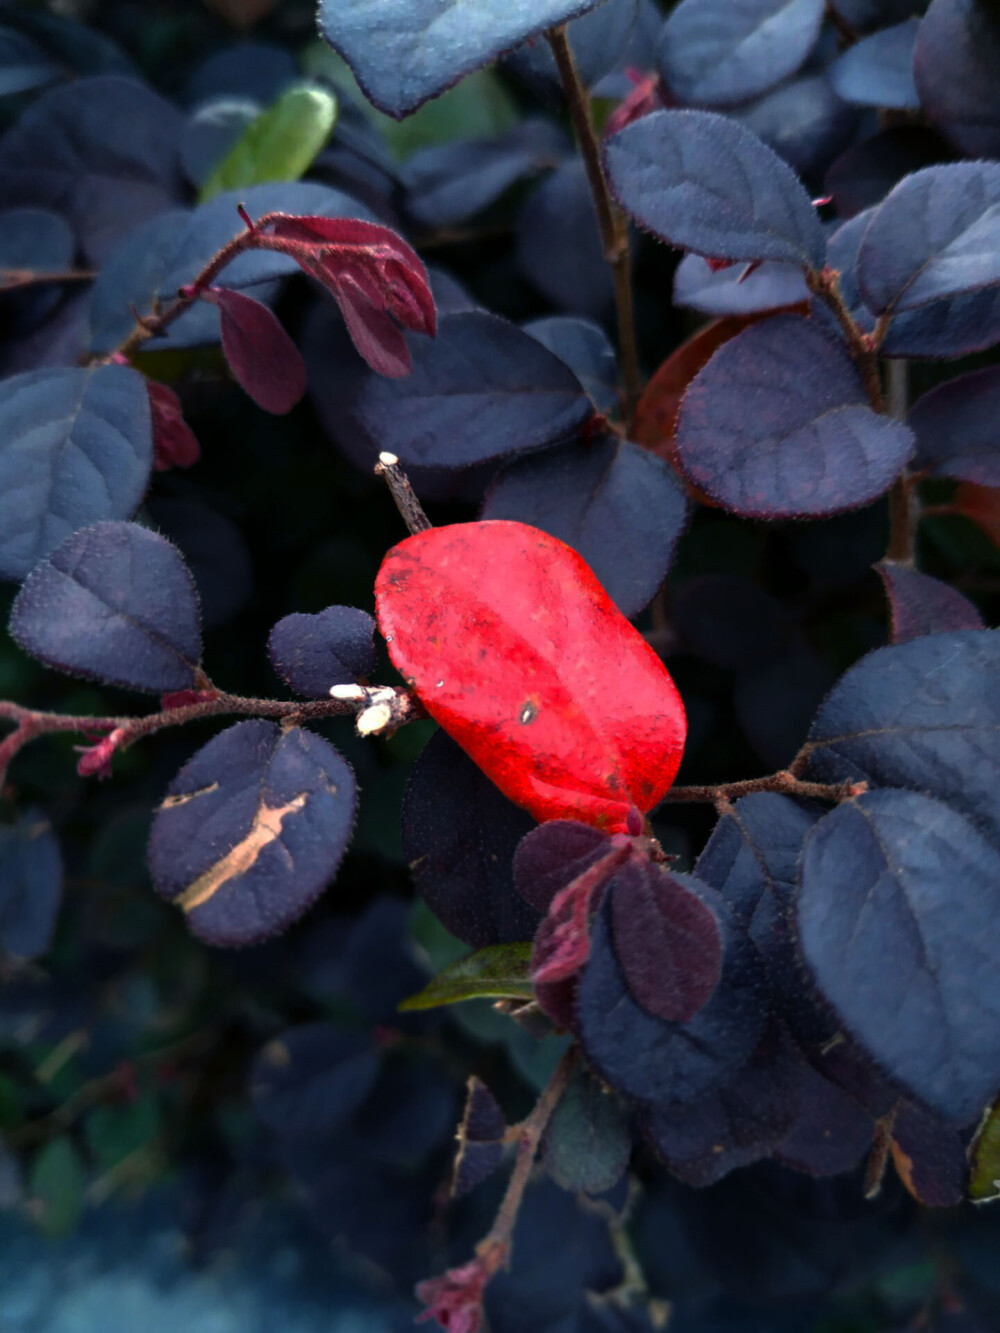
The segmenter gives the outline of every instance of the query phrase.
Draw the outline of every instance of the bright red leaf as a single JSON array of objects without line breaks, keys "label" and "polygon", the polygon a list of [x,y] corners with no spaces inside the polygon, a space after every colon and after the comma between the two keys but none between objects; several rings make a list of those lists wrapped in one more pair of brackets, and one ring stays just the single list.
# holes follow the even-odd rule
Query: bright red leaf
[{"label": "bright red leaf", "polygon": [[539,820],[574,818],[611,831],[627,831],[631,805],[648,812],[668,792],[679,766],[686,732],[683,704],[659,657],[617,609],[582,558],[562,542],[534,528],[511,521],[486,521],[433,529],[413,535],[388,552],[375,582],[378,619],[393,661],[434,719],[454,738],[504,794]]},{"label": "bright red leaf", "polygon": [[203,299],[220,307],[222,350],[235,378],[248,395],[263,409],[274,414],[286,414],[297,404],[305,392],[307,383],[306,369],[300,353],[279,320],[269,308],[253,298],[234,290],[213,287],[202,294]]}]

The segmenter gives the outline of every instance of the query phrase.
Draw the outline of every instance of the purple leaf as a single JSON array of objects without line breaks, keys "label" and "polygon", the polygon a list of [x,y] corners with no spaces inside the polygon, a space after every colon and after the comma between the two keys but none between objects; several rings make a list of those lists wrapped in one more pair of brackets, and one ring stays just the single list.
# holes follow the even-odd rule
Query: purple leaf
[{"label": "purple leaf", "polygon": [[721,347],[692,382],[683,401],[677,427],[677,458],[686,476],[725,507],[748,517],[784,517],[827,514],[863,505],[886,490],[905,465],[913,449],[912,433],[903,425],[871,410],[852,358],[813,321],[797,315],[779,315],[744,330]]},{"label": "purple leaf", "polygon": [[913,67],[914,48],[920,21],[916,18],[910,18],[900,24],[882,29],[851,46],[834,62],[829,71],[829,79],[837,95],[845,101],[859,105],[901,110],[919,110],[920,102],[914,82]]},{"label": "purple leaf", "polygon": [[915,78],[922,105],[942,132],[961,152],[973,157],[996,157],[1000,152],[1000,81],[996,78],[1000,62],[1000,18],[991,0],[933,0],[920,26],[915,53]]},{"label": "purple leaf", "polygon": [[891,611],[892,642],[898,644],[924,635],[985,628],[976,608],[959,592],[947,584],[911,568],[884,559],[876,567],[885,587]]},{"label": "purple leaf", "polygon": [[934,476],[948,477],[989,486],[1000,486],[1000,367],[993,366],[944,382],[925,394],[910,411],[908,421],[916,437],[916,465]]},{"label": "purple leaf", "polygon": [[721,978],[722,950],[719,922],[710,906],[680,879],[650,862],[632,860],[617,873],[611,887],[614,946],[632,995],[647,1012],[668,1022],[687,1023],[708,1002]]},{"label": "purple leaf", "polygon": [[326,698],[332,685],[351,683],[371,675],[376,663],[376,652],[374,644],[375,622],[365,611],[346,606],[331,606],[316,614],[292,613],[276,623],[268,637],[268,653],[275,670],[295,692],[310,698]]}]

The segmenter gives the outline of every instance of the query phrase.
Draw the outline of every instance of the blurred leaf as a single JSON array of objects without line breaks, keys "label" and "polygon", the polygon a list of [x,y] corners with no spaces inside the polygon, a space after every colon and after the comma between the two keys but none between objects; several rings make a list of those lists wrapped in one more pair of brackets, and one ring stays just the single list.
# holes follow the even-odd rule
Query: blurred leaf
[{"label": "blurred leaf", "polygon": [[529,1001],[534,998],[530,977],[531,944],[526,942],[488,946],[451,965],[418,994],[406,1000],[399,1006],[402,1011],[427,1009],[482,997],[514,998]]},{"label": "blurred leaf", "polygon": [[83,1131],[88,1149],[101,1169],[108,1171],[159,1135],[161,1128],[160,1106],[154,1096],[147,1093],[131,1103],[99,1106],[89,1114],[84,1122]]},{"label": "blurred leaf", "polygon": [[303,176],[328,140],[337,119],[337,100],[334,94],[318,86],[300,85],[288,89],[273,105],[262,112],[251,122],[230,151],[214,169],[201,188],[198,201],[203,204],[223,191],[274,181],[295,181]]},{"label": "blurred leaf", "polygon": [[50,1142],[39,1152],[32,1165],[29,1183],[29,1193],[39,1208],[37,1223],[43,1233],[53,1239],[68,1234],[75,1229],[83,1212],[86,1177],[80,1155],[69,1137],[63,1136]]},{"label": "blurred leaf", "polygon": [[971,1151],[968,1195],[974,1202],[983,1203],[997,1200],[1000,1196],[1000,1100],[989,1109]]}]

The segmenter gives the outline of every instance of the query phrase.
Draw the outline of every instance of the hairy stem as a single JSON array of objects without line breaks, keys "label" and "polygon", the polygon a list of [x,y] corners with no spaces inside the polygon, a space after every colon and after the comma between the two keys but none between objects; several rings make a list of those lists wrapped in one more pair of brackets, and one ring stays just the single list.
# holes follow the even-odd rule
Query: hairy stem
[{"label": "hairy stem", "polygon": [[558,68],[564,92],[591,190],[605,257],[611,269],[616,303],[619,344],[624,385],[624,402],[626,423],[630,428],[641,392],[641,383],[635,327],[630,252],[626,219],[612,200],[602,163],[600,147],[592,122],[589,97],[583,84],[563,25],[549,30],[546,35]]},{"label": "hairy stem", "polygon": [[0,782],[9,762],[24,745],[43,735],[65,732],[114,737],[113,750],[125,749],[137,740],[165,729],[219,716],[240,715],[267,718],[291,724],[337,716],[362,714],[368,707],[373,694],[386,704],[393,729],[424,714],[419,702],[407,689],[399,687],[358,687],[349,696],[307,701],[259,699],[221,693],[205,700],[164,709],[144,716],[95,716],[40,712],[6,701],[0,701],[0,719],[14,724],[14,730],[0,745]]},{"label": "hairy stem", "polygon": [[855,798],[868,788],[864,782],[826,784],[802,780],[790,770],[784,770],[764,777],[714,785],[678,787],[671,789],[663,799],[663,803],[704,803],[718,805],[737,800],[744,796],[762,792],[772,792],[805,798],[839,802]]},{"label": "hairy stem", "polygon": [[528,1183],[541,1140],[577,1062],[577,1050],[572,1046],[564,1055],[530,1115],[517,1128],[517,1157],[508,1186],[490,1232],[477,1247],[477,1253],[492,1251],[501,1247],[508,1253],[524,1192]]}]

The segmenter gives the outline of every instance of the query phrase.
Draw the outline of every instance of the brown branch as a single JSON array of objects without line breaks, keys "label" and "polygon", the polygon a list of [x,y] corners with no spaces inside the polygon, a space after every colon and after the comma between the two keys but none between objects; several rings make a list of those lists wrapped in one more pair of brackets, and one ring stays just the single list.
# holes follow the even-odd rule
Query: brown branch
[{"label": "brown branch", "polygon": [[715,785],[675,787],[666,794],[662,803],[704,803],[719,806],[759,792],[772,792],[804,798],[838,802],[855,798],[868,789],[865,782],[847,782],[839,784],[826,784],[802,780],[790,770],[783,770],[765,777]]},{"label": "brown branch", "polygon": [[44,271],[29,269],[0,269],[0,291],[19,290],[39,285],[59,283],[93,281],[98,277],[97,271],[87,270]]},{"label": "brown branch", "polygon": [[337,716],[356,716],[359,724],[375,703],[383,710],[376,719],[370,718],[364,734],[370,735],[392,730],[425,714],[417,698],[403,686],[370,687],[333,687],[341,692],[328,699],[301,701],[252,698],[221,693],[198,702],[168,708],[143,716],[103,716],[75,715],[37,711],[11,702],[0,701],[0,719],[14,724],[14,729],[0,745],[0,784],[11,759],[29,742],[43,735],[71,732],[92,737],[103,734],[104,739],[97,748],[106,747],[106,758],[143,738],[168,728],[219,716],[238,715],[268,718],[290,725]]},{"label": "brown branch", "polygon": [[382,452],[374,470],[376,475],[384,478],[389,488],[397,508],[411,534],[429,530],[432,525],[402,468],[396,455],[388,452]]},{"label": "brown branch", "polygon": [[604,171],[599,143],[592,122],[589,97],[579,75],[564,25],[546,31],[546,36],[555,59],[591,190],[605,257],[612,271],[617,316],[619,345],[624,382],[625,412],[626,423],[630,428],[642,389],[635,329],[630,252],[626,218],[613,202]]},{"label": "brown branch", "polygon": [[878,336],[867,336],[853,318],[841,292],[839,271],[826,266],[823,270],[805,270],[806,285],[830,309],[843,333],[851,355],[856,362],[871,406],[877,412],[884,413],[886,409],[879,370],[878,355],[885,329],[881,329]]}]

